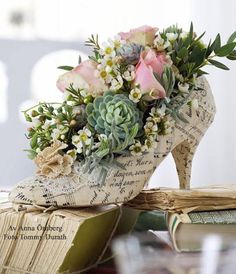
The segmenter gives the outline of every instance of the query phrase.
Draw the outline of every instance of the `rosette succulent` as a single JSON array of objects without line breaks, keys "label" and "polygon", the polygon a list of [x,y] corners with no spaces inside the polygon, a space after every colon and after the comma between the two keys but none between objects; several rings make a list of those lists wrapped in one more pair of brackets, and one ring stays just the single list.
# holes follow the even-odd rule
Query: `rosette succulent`
[{"label": "rosette succulent", "polygon": [[125,44],[117,51],[118,55],[122,57],[123,62],[127,63],[128,64],[136,64],[139,60],[141,51],[143,50],[143,46],[138,44],[132,43],[130,44]]},{"label": "rosette succulent", "polygon": [[86,112],[88,116],[87,120],[90,126],[96,130],[99,134],[106,134],[108,137],[111,133],[116,136],[121,140],[125,140],[128,136],[127,135],[127,131],[131,131],[135,127],[142,128],[143,124],[142,119],[142,115],[134,103],[127,98],[125,94],[116,94],[110,91],[106,91],[104,95],[96,98],[93,103],[87,104]]}]

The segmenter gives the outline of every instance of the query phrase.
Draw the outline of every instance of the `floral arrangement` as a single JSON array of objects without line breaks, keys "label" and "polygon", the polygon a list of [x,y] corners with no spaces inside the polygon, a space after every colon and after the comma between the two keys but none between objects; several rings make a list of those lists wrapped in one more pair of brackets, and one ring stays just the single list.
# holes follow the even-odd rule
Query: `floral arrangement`
[{"label": "floral arrangement", "polygon": [[187,103],[193,108],[198,108],[198,101],[189,99],[192,91],[198,89],[196,78],[208,73],[202,69],[207,65],[212,65],[228,71],[226,66],[215,59],[219,57],[226,57],[232,60],[236,60],[236,32],[232,34],[225,45],[221,45],[220,34],[206,45],[201,40],[204,34],[197,36],[193,30],[192,23],[189,32],[184,31],[176,26],[172,26],[160,31],[156,28],[145,26],[126,32],[121,32],[114,38],[100,44],[97,36],[92,35],[86,42],[87,46],[91,47],[93,53],[88,60],[82,61],[79,57],[79,63],[77,67],[63,66],[59,68],[67,71],[57,80],[57,86],[63,93],[65,100],[61,103],[40,103],[24,112],[26,120],[31,123],[27,136],[30,140],[31,149],[28,150],[30,158],[35,160],[38,167],[38,173],[52,178],[70,174],[76,162],[83,166],[84,172],[92,172],[93,168],[101,167],[101,184],[110,167],[119,164],[116,160],[117,156],[123,154],[141,155],[156,147],[156,141],[157,135],[165,135],[170,133],[174,117],[174,123],[181,121],[186,122],[179,112],[182,105]]}]

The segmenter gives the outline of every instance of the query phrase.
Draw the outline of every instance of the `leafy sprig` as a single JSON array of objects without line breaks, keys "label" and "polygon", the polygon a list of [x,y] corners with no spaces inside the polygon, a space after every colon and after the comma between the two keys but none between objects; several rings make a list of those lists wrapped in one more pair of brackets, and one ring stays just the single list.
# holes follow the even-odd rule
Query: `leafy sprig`
[{"label": "leafy sprig", "polygon": [[91,38],[90,36],[86,42],[85,40],[85,46],[92,47],[92,50],[94,54],[94,56],[89,56],[89,59],[94,60],[92,61],[98,62],[98,60],[102,58],[101,54],[99,52],[101,48],[100,47],[98,39],[98,35],[94,36],[92,33]]},{"label": "leafy sprig", "polygon": [[184,39],[181,37],[182,29],[178,29],[178,26],[173,26],[164,30],[161,36],[165,38],[167,33],[171,31],[178,34],[178,37],[173,44],[173,48],[169,53],[174,64],[178,69],[185,79],[189,79],[194,76],[198,77],[204,74],[208,73],[202,70],[202,68],[207,65],[213,65],[221,69],[228,70],[229,68],[225,65],[214,58],[221,57],[226,57],[231,60],[236,60],[236,50],[235,52],[236,42],[233,41],[236,39],[236,32],[233,33],[229,38],[226,44],[222,46],[220,34],[217,35],[213,42],[209,42],[208,46],[205,46],[201,40],[205,33],[205,32],[198,36],[194,33],[193,28],[193,24],[191,23],[189,31]]},{"label": "leafy sprig", "polygon": [[27,110],[23,111],[26,121],[31,122],[37,121],[37,125],[31,126],[28,130],[27,138],[30,139],[30,145],[31,149],[27,150],[29,158],[33,159],[33,158],[37,156],[38,152],[42,150],[53,142],[53,131],[59,127],[61,127],[61,133],[59,138],[66,143],[70,145],[72,135],[84,126],[84,119],[78,119],[84,115],[81,112],[78,116],[73,110],[73,106],[67,104],[67,102],[62,103],[41,103]]}]

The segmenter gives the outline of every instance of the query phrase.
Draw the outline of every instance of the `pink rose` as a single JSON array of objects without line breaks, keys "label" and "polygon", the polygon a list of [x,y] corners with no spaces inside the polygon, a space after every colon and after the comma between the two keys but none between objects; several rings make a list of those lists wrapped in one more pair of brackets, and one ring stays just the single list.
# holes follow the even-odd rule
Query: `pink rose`
[{"label": "pink rose", "polygon": [[151,66],[154,72],[158,74],[159,76],[163,76],[162,75],[164,69],[164,66],[169,63],[169,61],[166,56],[165,53],[156,53],[155,50],[151,49],[150,50],[142,52],[141,55],[141,59],[142,57],[144,61],[147,66]]},{"label": "pink rose", "polygon": [[166,93],[164,88],[159,82],[154,75],[154,73],[157,73],[160,77],[162,74],[164,69],[164,65],[167,63],[167,59],[166,59],[164,54],[156,54],[155,50],[150,49],[150,50],[142,52],[140,58],[139,62],[136,67],[134,83],[140,85],[141,92],[144,94],[148,93],[151,96],[147,96],[148,99],[153,98],[151,99],[156,99],[165,97]]},{"label": "pink rose", "polygon": [[158,28],[153,28],[149,26],[141,26],[141,27],[134,29],[132,29],[128,32],[122,32],[118,34],[121,36],[121,39],[126,41],[130,43],[136,43],[144,46],[148,45],[152,45],[155,38],[155,33],[157,32]]},{"label": "pink rose", "polygon": [[93,61],[89,60],[86,60],[70,71],[65,73],[58,78],[57,83],[57,87],[63,92],[65,92],[67,87],[68,89],[71,83],[72,85],[73,83],[73,87],[75,90],[80,89],[85,89],[88,93],[89,94],[93,96],[101,95],[107,88],[100,78],[95,77],[95,72],[97,68],[97,64]]}]

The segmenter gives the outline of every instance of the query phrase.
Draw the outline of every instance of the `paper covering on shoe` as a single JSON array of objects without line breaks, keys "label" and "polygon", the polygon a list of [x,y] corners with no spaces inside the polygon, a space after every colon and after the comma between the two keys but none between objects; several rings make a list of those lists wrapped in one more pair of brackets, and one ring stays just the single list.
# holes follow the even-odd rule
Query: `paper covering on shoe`
[{"label": "paper covering on shoe", "polygon": [[144,155],[146,156],[136,157],[122,156],[118,158],[119,163],[123,165],[125,169],[117,168],[113,168],[106,178],[105,183],[101,187],[97,181],[99,174],[95,171],[91,174],[83,173],[78,170],[68,176],[60,176],[57,178],[51,179],[44,176],[36,176],[25,179],[17,185],[9,195],[9,200],[15,203],[20,203],[42,205],[51,206],[51,205],[63,207],[78,207],[116,203],[127,201],[135,197],[140,191],[153,173],[153,154],[149,154]]}]

